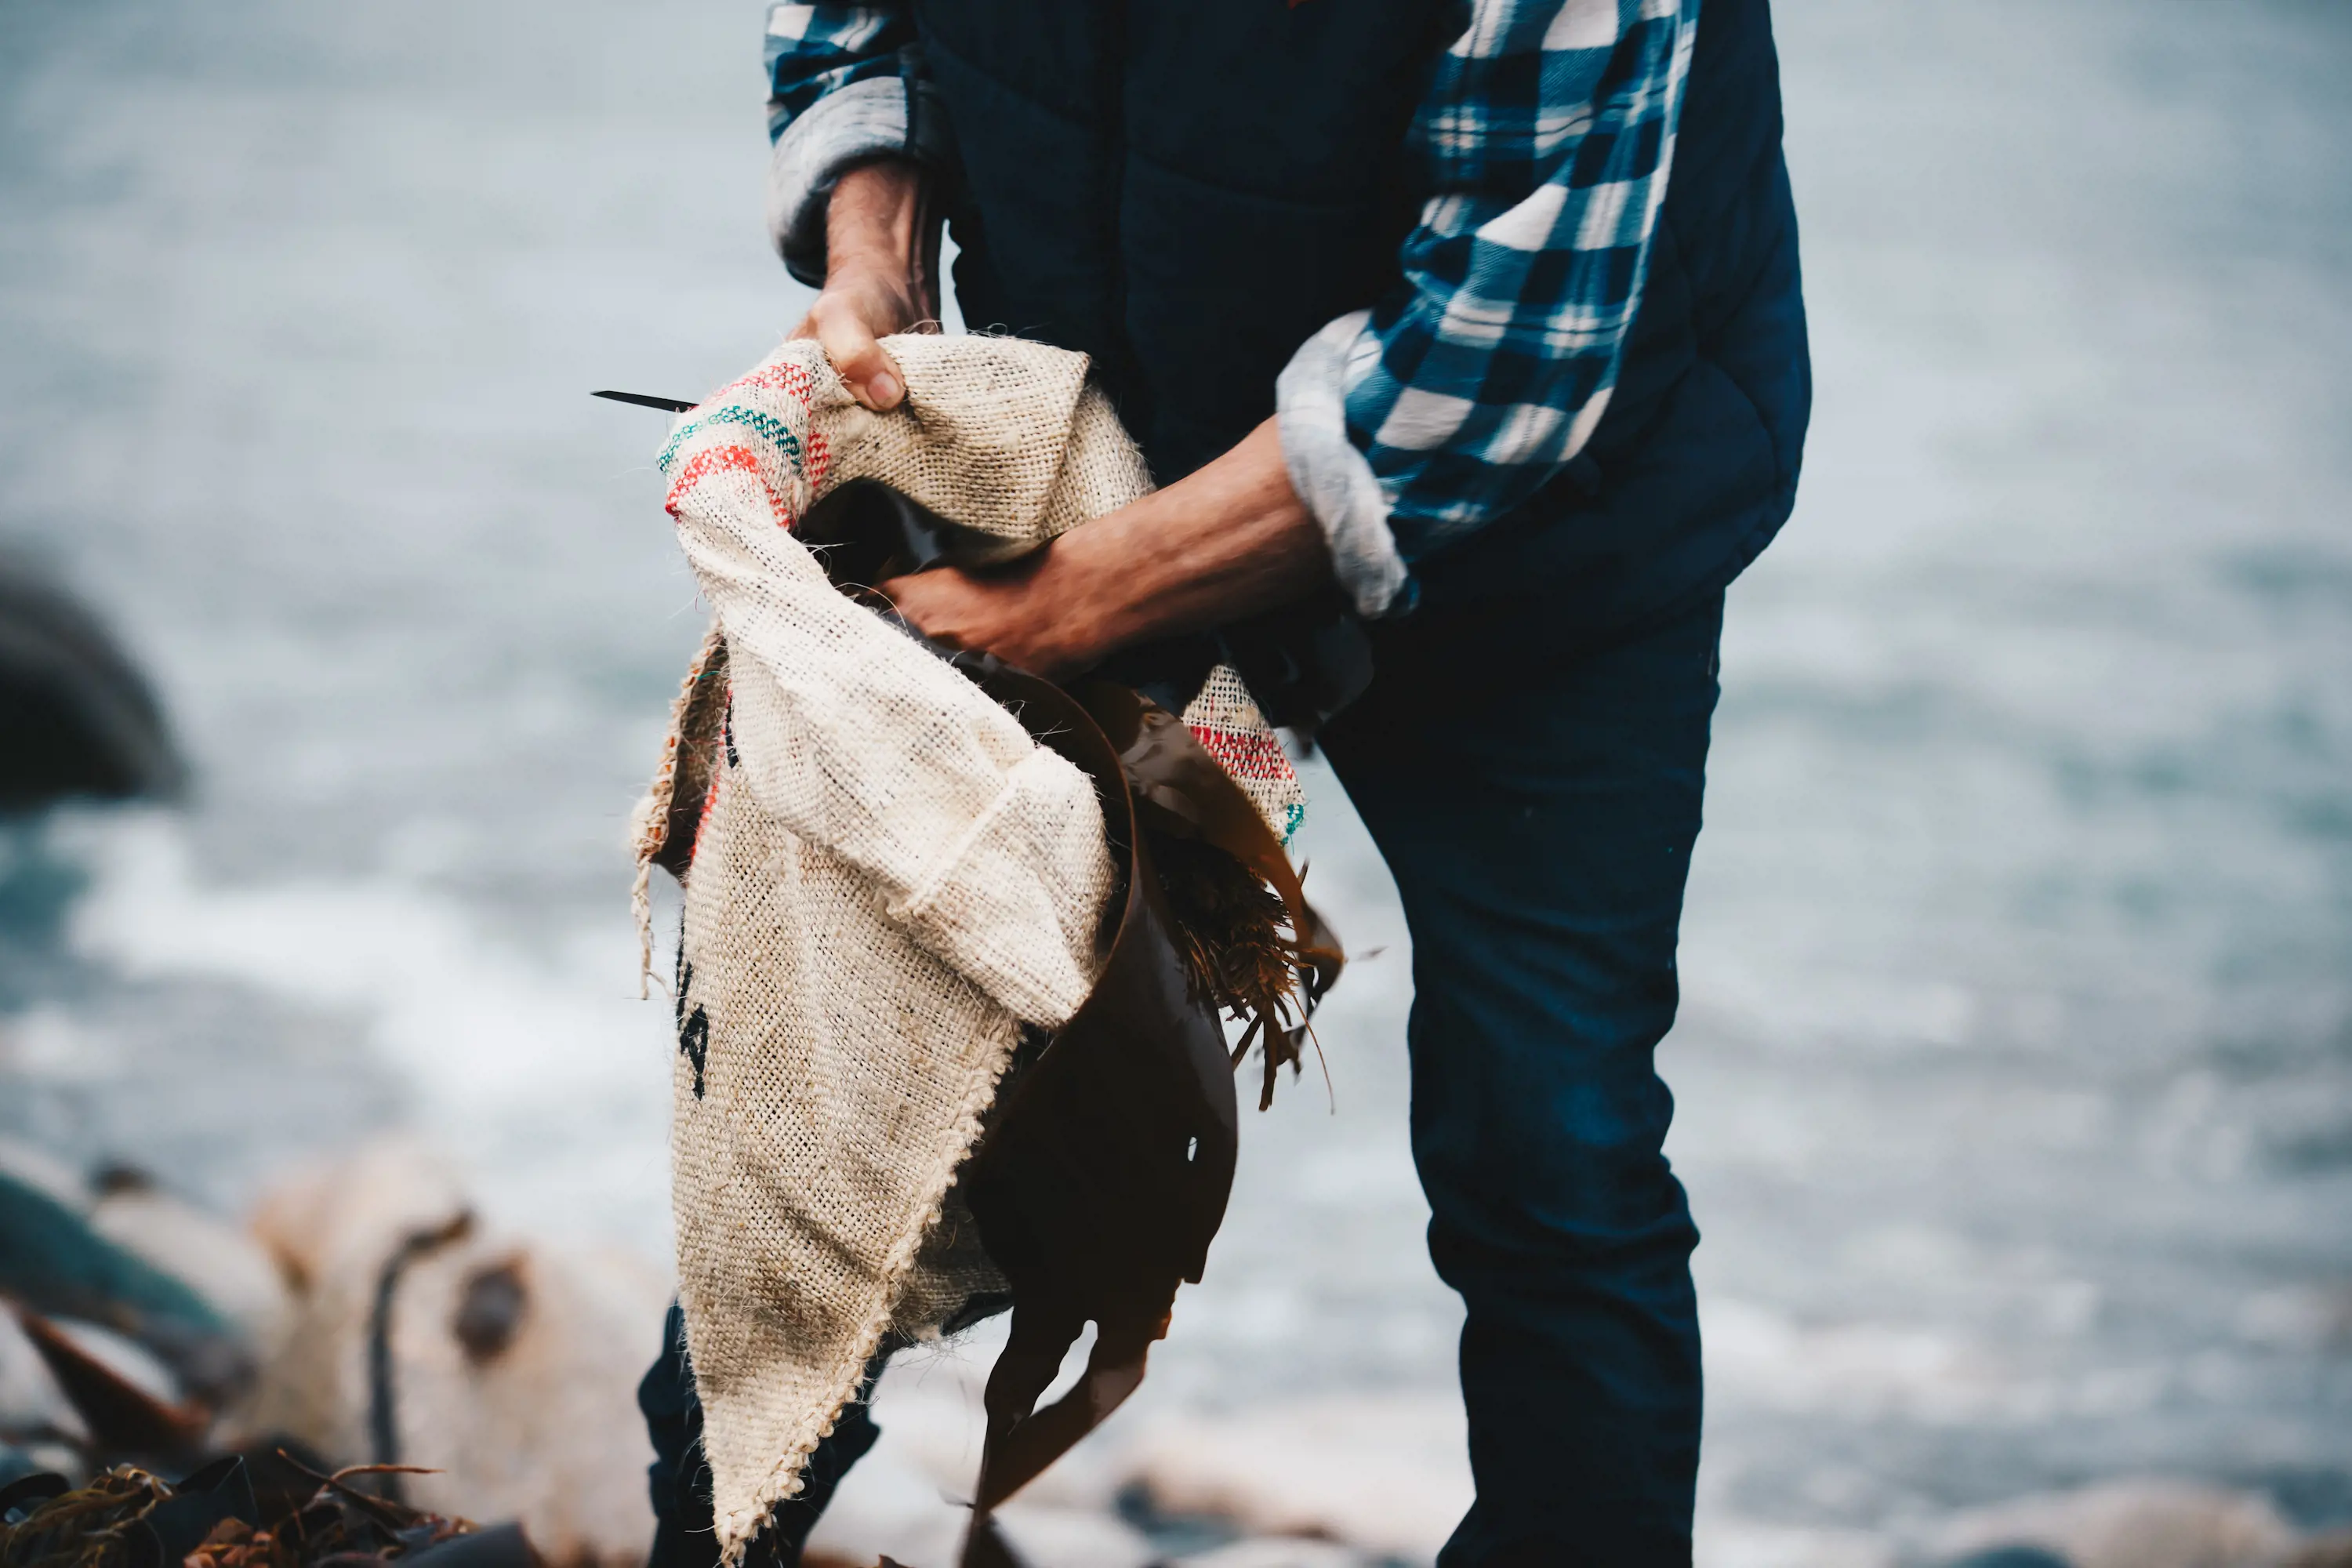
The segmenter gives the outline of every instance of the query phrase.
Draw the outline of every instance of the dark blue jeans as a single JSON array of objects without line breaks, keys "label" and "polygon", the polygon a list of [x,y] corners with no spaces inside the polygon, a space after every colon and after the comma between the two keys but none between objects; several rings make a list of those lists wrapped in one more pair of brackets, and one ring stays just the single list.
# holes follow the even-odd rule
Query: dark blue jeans
[{"label": "dark blue jeans", "polygon": [[1442,1568],[1687,1565],[1701,1414],[1699,1340],[1688,1258],[1698,1237],[1662,1150],[1673,1103],[1652,1059],[1677,1006],[1675,943],[1689,858],[1700,826],[1704,764],[1716,696],[1721,594],[1665,624],[1601,647],[1558,648],[1523,617],[1497,617],[1489,627],[1404,623],[1381,639],[1374,687],[1324,735],[1326,751],[1395,877],[1412,937],[1415,998],[1409,1026],[1413,1152],[1433,1215],[1429,1244],[1437,1270],[1467,1307],[1459,1356],[1477,1500],[1440,1558]]},{"label": "dark blue jeans", "polygon": [[[703,1415],[687,1357],[682,1310],[674,1303],[666,1317],[661,1353],[639,1384],[638,1402],[656,1456],[648,1474],[656,1528],[647,1568],[715,1568],[718,1563],[711,1478],[701,1450]],[[802,1493],[780,1506],[747,1552],[744,1568],[791,1568],[800,1563],[804,1543],[846,1471],[873,1447],[880,1432],[871,1418],[867,1401],[890,1351],[887,1346],[869,1366],[866,1384],[812,1456]]]},{"label": "dark blue jeans", "polygon": [[[1701,1409],[1699,1341],[1688,1259],[1697,1235],[1662,1150],[1673,1104],[1652,1058],[1676,1009],[1675,941],[1689,858],[1697,833],[1723,605],[1720,594],[1667,623],[1601,647],[1567,647],[1524,616],[1409,621],[1379,635],[1379,679],[1323,735],[1326,750],[1396,879],[1413,939],[1416,998],[1409,1027],[1413,1151],[1432,1210],[1432,1258],[1468,1309],[1459,1360],[1478,1500],[1439,1560],[1444,1568],[1687,1568]],[[653,1568],[709,1568],[711,1501],[674,1309],[664,1356],[640,1391],[657,1451],[653,1496],[661,1524]],[[785,1506],[756,1568],[792,1563],[834,1486],[877,1434],[861,1404],[818,1449],[805,1497]]]}]

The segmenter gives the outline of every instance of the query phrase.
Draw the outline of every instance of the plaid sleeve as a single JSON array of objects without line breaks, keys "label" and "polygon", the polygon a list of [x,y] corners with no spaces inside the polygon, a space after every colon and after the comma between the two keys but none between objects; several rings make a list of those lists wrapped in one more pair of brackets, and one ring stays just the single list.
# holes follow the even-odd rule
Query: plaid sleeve
[{"label": "plaid sleeve", "polygon": [[915,32],[901,5],[889,0],[866,5],[777,3],[769,9],[765,42],[772,148],[767,205],[771,235],[792,274],[805,283],[822,284],[824,268],[826,201],[841,174],[857,162],[909,152],[908,61]]},{"label": "plaid sleeve", "polygon": [[1298,351],[1278,388],[1282,437],[1294,483],[1323,525],[1342,582],[1365,614],[1399,613],[1413,602],[1411,564],[1523,501],[1580,450],[1608,405],[1622,342],[1640,300],[1697,25],[1699,0],[1471,0],[1467,26],[1441,58],[1408,134],[1408,156],[1432,193],[1402,249],[1403,286],[1371,310],[1339,319]]}]

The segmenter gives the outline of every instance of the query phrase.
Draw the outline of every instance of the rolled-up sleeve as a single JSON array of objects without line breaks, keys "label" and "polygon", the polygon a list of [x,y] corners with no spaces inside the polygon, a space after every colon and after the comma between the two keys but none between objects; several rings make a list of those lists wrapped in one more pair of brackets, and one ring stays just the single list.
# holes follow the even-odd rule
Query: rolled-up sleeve
[{"label": "rolled-up sleeve", "polygon": [[1278,427],[1294,485],[1323,527],[1340,582],[1363,615],[1402,614],[1413,605],[1412,563],[1518,506],[1580,452],[1604,414],[1641,294],[1662,205],[1698,18],[1699,0],[1473,0],[1467,26],[1442,56],[1409,132],[1407,155],[1430,193],[1402,251],[1402,283],[1371,309],[1338,319],[1299,348],[1277,384]]},{"label": "rolled-up sleeve", "polygon": [[791,274],[805,283],[822,284],[825,263],[826,202],[842,173],[862,163],[893,155],[935,161],[939,151],[927,144],[938,117],[920,112],[922,84],[912,25],[899,5],[776,4],[768,12],[765,54],[770,87],[769,126],[772,146],[766,197],[770,235]]}]

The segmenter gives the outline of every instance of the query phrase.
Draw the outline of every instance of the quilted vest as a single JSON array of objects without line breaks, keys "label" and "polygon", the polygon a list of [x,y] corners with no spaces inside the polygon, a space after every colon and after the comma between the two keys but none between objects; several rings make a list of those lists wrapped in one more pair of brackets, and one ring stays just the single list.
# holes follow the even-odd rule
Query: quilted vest
[{"label": "quilted vest", "polygon": [[[1467,6],[1423,0],[919,0],[915,141],[952,161],[947,204],[966,322],[1087,352],[1162,484],[1222,453],[1274,410],[1276,376],[1306,337],[1399,284],[1397,248],[1422,205],[1401,145],[1433,60],[1465,23]],[[1599,632],[1662,615],[1730,581],[1769,542],[1792,507],[1811,390],[1793,208],[1782,153],[1778,72],[1767,0],[1705,0],[1661,226],[1612,405],[1584,454],[1515,511],[1418,563],[1423,622],[1491,623],[1515,601],[1544,605],[1543,623]]]}]

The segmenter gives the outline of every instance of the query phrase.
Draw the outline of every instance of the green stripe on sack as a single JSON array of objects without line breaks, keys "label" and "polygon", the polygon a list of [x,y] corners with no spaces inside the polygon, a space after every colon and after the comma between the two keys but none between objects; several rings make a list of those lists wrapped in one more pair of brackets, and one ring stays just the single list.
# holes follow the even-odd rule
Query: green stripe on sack
[{"label": "green stripe on sack", "polygon": [[788,460],[798,461],[803,451],[799,440],[782,421],[760,410],[731,403],[686,424],[674,433],[656,459],[657,468],[666,477],[683,443],[707,427],[726,424],[740,425],[777,447]]}]

